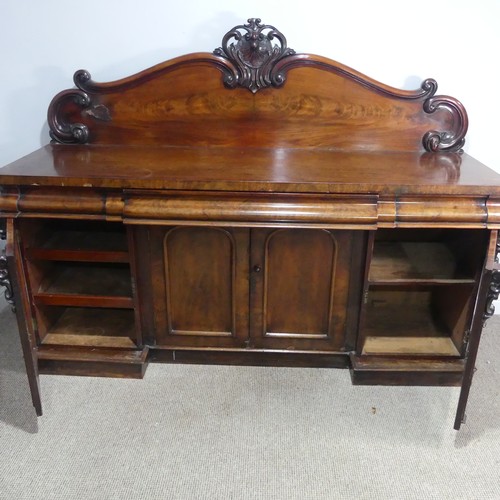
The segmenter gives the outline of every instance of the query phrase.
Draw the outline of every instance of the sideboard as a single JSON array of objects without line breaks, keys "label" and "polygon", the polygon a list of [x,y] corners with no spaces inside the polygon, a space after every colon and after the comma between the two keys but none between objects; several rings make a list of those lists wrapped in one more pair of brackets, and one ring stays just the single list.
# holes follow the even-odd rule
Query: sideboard
[{"label": "sideboard", "polygon": [[416,91],[393,89],[329,58],[293,52],[282,33],[256,18],[230,30],[214,53],[196,53],[176,58],[114,83],[96,83],[84,69],[74,73],[74,88],[57,93],[47,111],[52,142],[0,170],[0,219],[5,225],[6,251],[0,262],[1,282],[9,299],[13,297],[35,410],[42,414],[38,377],[41,373],[143,378],[148,362],[191,362],[349,368],[353,384],[462,386],[454,428],[458,429],[463,420],[483,324],[491,314],[500,289],[497,234],[500,227],[500,176],[462,151],[469,120],[459,100],[438,94],[436,81],[427,78]]}]

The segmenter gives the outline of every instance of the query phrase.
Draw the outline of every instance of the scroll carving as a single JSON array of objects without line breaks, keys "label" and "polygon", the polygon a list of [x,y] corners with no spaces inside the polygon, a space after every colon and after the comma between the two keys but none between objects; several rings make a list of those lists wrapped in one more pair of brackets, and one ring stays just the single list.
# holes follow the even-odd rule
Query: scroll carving
[{"label": "scroll carving", "polygon": [[89,134],[88,127],[82,123],[69,123],[62,120],[59,111],[62,105],[66,104],[68,101],[72,101],[75,105],[84,109],[90,107],[90,97],[84,92],[76,89],[61,92],[54,98],[49,108],[48,115],[48,122],[50,129],[50,136],[52,140],[61,143],[84,143],[88,142]]},{"label": "scroll carving", "polygon": [[[4,296],[8,303],[11,304],[13,311],[14,309],[14,303],[13,292],[8,270],[7,259],[5,249],[3,249],[0,255],[0,286],[5,288]],[[5,241],[6,237],[6,232],[4,227],[0,227],[0,239]]]},{"label": "scroll carving", "polygon": [[490,286],[488,290],[487,301],[484,315],[483,316],[483,326],[488,319],[492,317],[495,312],[495,307],[492,302],[496,301],[499,297],[500,293],[500,270],[496,269],[492,271],[492,276]]},{"label": "scroll carving", "polygon": [[[442,151],[451,152],[460,152],[463,148],[468,127],[468,118],[464,106],[457,100],[448,96],[434,96],[434,93],[424,101],[423,108],[426,113],[431,114],[439,110],[445,110],[451,114],[453,127],[450,131],[440,131],[432,130],[427,132],[423,138],[423,144],[425,149],[430,152]],[[437,84],[435,90],[437,90]]]},{"label": "scroll carving", "polygon": [[[487,299],[485,310],[483,317],[483,326],[489,318],[491,318],[495,312],[495,307],[493,303],[495,301],[499,298],[500,292],[500,269],[494,268],[492,271],[492,275],[490,285],[488,290]],[[495,262],[497,265],[500,261],[500,238],[498,238],[496,243],[495,254]]]},{"label": "scroll carving", "polygon": [[[284,76],[280,74],[275,74],[275,66],[278,61],[295,53],[293,49],[288,48],[285,36],[273,26],[261,24],[261,18],[249,18],[247,24],[236,26],[223,36],[222,46],[213,51],[215,55],[228,59],[234,66],[232,72],[229,68],[224,71],[224,84],[231,88],[238,86],[247,88],[254,93],[261,89],[272,85],[279,86],[284,82]],[[279,41],[279,45],[272,43],[275,39]],[[230,43],[233,38],[236,43]]]},{"label": "scroll carving", "polygon": [[85,83],[90,80],[90,74],[84,70],[78,70],[74,76],[74,82],[77,88],[64,91],[55,96],[50,105],[48,111],[48,121],[51,139],[57,142],[69,144],[74,143],[83,144],[89,142],[89,128],[83,123],[77,122],[73,123],[66,121],[61,111],[62,107],[71,104],[77,108],[81,108],[81,116],[86,115],[98,120],[105,121],[111,120],[111,116],[108,108],[102,104],[94,104],[89,94],[85,90]]}]

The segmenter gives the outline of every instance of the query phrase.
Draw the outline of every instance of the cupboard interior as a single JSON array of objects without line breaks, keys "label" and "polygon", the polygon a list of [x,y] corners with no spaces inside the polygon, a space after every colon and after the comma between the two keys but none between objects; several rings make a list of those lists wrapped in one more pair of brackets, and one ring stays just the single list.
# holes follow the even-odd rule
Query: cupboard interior
[{"label": "cupboard interior", "polygon": [[133,348],[137,346],[131,272],[129,262],[126,229],[122,224],[102,221],[78,221],[53,219],[41,221],[21,221],[20,228],[24,255],[29,277],[29,286],[35,314],[37,339],[40,344],[78,346]]},{"label": "cupboard interior", "polygon": [[373,252],[369,268],[364,300],[364,315],[361,324],[358,347],[362,355],[405,355],[428,356],[462,356],[467,333],[472,313],[472,306],[482,267],[486,245],[487,232],[479,230],[431,229],[383,229],[376,232],[373,244]]}]

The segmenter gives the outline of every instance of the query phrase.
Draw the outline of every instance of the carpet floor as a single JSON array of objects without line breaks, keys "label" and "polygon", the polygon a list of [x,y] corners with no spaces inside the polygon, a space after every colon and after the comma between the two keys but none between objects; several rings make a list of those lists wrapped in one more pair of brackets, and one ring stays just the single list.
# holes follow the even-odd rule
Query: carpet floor
[{"label": "carpet floor", "polygon": [[59,499],[64,500],[185,499],[428,499],[500,499],[500,317],[493,317],[485,328],[467,413],[467,421],[459,432],[452,430],[459,388],[351,386],[348,370],[151,364],[143,380],[133,380],[41,375],[41,387],[44,416],[36,418],[31,402],[13,315],[4,300],[0,300],[0,500]]}]

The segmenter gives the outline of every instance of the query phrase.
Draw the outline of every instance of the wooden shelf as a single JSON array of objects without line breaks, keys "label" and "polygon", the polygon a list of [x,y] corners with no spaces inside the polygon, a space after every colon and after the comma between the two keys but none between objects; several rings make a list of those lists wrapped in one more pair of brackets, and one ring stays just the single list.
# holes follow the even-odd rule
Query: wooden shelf
[{"label": "wooden shelf", "polygon": [[87,346],[125,348],[136,348],[136,343],[134,342],[135,334],[134,312],[130,310],[116,309],[82,308],[70,307],[65,309],[57,320],[48,330],[43,339],[43,345]]},{"label": "wooden shelf", "polygon": [[387,284],[438,284],[461,283],[474,283],[474,278],[461,275],[454,256],[445,244],[430,242],[376,242],[370,267],[369,282],[380,285]]},{"label": "wooden shelf", "polygon": [[126,233],[115,231],[65,230],[63,231],[54,231],[44,243],[37,247],[27,247],[26,252],[27,258],[33,260],[52,260],[71,261],[94,262],[118,262],[125,263],[129,261],[129,257],[127,248]]},{"label": "wooden shelf", "polygon": [[132,289],[130,271],[127,266],[118,265],[63,263],[57,263],[53,267],[51,272],[42,283],[38,292],[33,294],[37,305],[56,305],[123,308],[133,308]]},{"label": "wooden shelf", "polygon": [[443,356],[459,356],[459,353],[450,337],[419,337],[403,336],[399,337],[391,336],[369,336],[366,337],[362,353],[364,355],[387,355],[391,354],[406,355],[420,355]]}]

